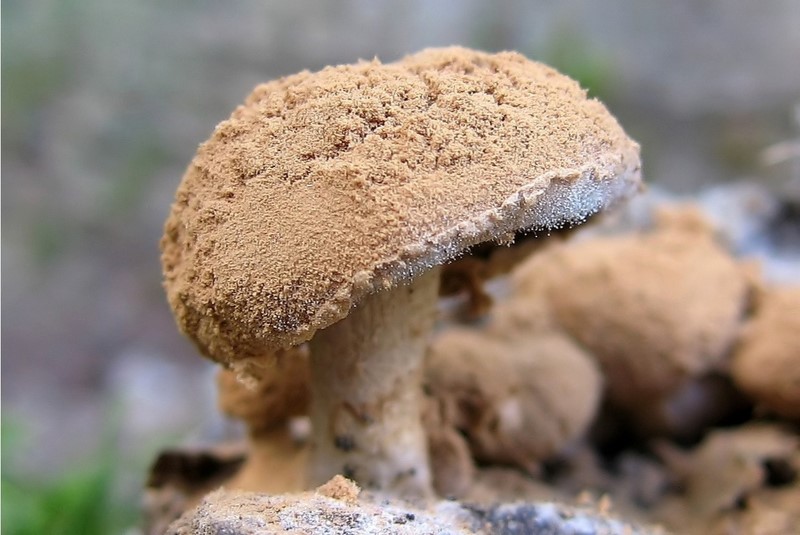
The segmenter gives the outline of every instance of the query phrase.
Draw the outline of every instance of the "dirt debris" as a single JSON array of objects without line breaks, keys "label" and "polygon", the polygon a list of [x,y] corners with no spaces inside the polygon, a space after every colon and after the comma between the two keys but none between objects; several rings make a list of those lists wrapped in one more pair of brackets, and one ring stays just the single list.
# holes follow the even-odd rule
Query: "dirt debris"
[{"label": "dirt debris", "polygon": [[793,533],[800,515],[800,500],[795,500],[800,494],[800,438],[788,428],[764,423],[756,423],[729,430],[714,431],[695,449],[685,452],[665,443],[657,444],[657,450],[665,462],[669,473],[675,480],[675,492],[667,495],[655,510],[655,516],[667,525],[687,527],[687,533],[702,533],[713,527],[714,533],[778,533],[765,527],[794,525],[793,529],[781,533]]}]

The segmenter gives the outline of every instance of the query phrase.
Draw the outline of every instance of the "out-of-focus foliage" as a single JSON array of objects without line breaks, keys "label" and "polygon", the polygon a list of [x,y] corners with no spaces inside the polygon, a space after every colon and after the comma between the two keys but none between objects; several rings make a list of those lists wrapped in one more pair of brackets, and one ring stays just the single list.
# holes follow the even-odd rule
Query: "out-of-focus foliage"
[{"label": "out-of-focus foliage", "polygon": [[40,475],[34,476],[17,472],[14,467],[16,458],[25,455],[30,445],[21,427],[4,423],[2,429],[3,457],[2,488],[2,533],[10,535],[39,535],[43,534],[62,535],[103,535],[121,533],[136,523],[137,502],[127,503],[122,500],[114,485],[115,479],[122,467],[118,465],[114,449],[108,444],[82,461],[69,467],[63,472],[45,479]]},{"label": "out-of-focus foliage", "polygon": [[543,49],[539,55],[542,61],[549,64],[578,81],[588,91],[589,95],[606,101],[615,90],[614,83],[616,74],[613,61],[601,52],[592,49],[591,44],[578,32],[566,29],[560,32],[554,32],[550,41],[544,45]]}]

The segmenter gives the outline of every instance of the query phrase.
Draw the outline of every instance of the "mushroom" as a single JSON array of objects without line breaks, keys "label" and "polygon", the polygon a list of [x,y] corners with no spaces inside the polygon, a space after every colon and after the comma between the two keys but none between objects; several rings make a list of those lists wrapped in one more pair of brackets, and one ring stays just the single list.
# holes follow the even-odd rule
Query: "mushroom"
[{"label": "mushroom", "polygon": [[241,379],[231,370],[221,369],[217,377],[219,406],[222,412],[245,423],[248,431],[248,450],[244,465],[226,485],[227,488],[243,490],[276,493],[304,490],[303,470],[307,456],[307,447],[289,430],[292,418],[304,416],[307,412],[309,403],[309,389],[308,348],[306,344],[278,352],[263,368],[257,370],[258,376]]},{"label": "mushroom", "polygon": [[452,417],[447,414],[452,411],[448,401],[440,396],[427,395],[425,401],[422,418],[428,441],[428,451],[430,460],[432,484],[435,491],[439,496],[463,498],[473,486],[476,470],[475,462],[466,439],[451,422]]},{"label": "mushroom", "polygon": [[755,314],[745,327],[732,361],[732,375],[737,385],[759,403],[773,412],[785,418],[800,421],[800,287],[766,289],[757,297]]},{"label": "mushroom", "polygon": [[726,357],[734,342],[748,303],[749,283],[746,270],[714,242],[712,229],[696,209],[690,207],[663,211],[658,215],[656,227],[648,233],[605,237],[554,246],[544,253],[531,258],[519,267],[512,277],[512,292],[515,300],[546,301],[558,323],[596,358],[604,372],[610,401],[630,414],[653,414],[651,403],[661,406],[691,379],[724,367]]},{"label": "mushroom", "polygon": [[567,337],[559,333],[507,333],[501,337],[477,330],[454,328],[441,333],[431,345],[426,364],[426,388],[434,398],[441,399],[449,409],[444,411],[448,421],[442,422],[458,428],[467,438],[477,461],[515,465],[533,473],[540,463],[560,453],[586,431],[598,408],[602,390],[602,378],[594,360]]},{"label": "mushroom", "polygon": [[368,488],[410,495],[430,494],[430,473],[420,412],[422,364],[429,332],[434,324],[441,265],[482,242],[509,243],[517,230],[574,224],[640,188],[639,151],[607,109],[566,76],[515,53],[488,54],[460,48],[430,49],[390,64],[373,61],[327,68],[315,74],[306,72],[260,85],[198,150],[178,189],[161,244],[166,292],[179,326],[205,355],[235,370],[247,370],[276,352],[309,341],[311,354],[312,426],[310,484],[321,484],[339,472]]}]

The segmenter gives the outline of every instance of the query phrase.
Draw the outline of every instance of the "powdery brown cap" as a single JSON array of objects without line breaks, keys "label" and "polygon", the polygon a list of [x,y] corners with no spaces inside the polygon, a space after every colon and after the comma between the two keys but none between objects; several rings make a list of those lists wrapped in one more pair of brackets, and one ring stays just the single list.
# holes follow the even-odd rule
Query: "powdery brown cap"
[{"label": "powdery brown cap", "polygon": [[767,290],[758,300],[754,318],[747,324],[732,361],[732,374],[736,383],[758,402],[783,417],[800,421],[800,287]]},{"label": "powdery brown cap", "polygon": [[600,102],[588,98],[577,83],[552,69],[515,53],[488,54],[460,48],[426,50],[389,65],[374,61],[327,68],[315,74],[305,72],[259,86],[198,150],[178,189],[161,244],[166,291],[180,326],[206,355],[223,362],[259,356],[309,340],[315,331],[342,319],[365,294],[406,281],[427,268],[448,261],[476,243],[511,240],[516,230],[535,227],[554,227],[582,219],[640,187],[639,149]]}]

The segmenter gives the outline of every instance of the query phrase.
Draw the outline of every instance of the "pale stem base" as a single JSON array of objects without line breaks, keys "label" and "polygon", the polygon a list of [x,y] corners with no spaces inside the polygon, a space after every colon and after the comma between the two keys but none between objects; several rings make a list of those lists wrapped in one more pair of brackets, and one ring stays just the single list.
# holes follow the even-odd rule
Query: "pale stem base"
[{"label": "pale stem base", "polygon": [[426,435],[421,423],[422,395],[421,384],[425,352],[435,320],[440,271],[435,267],[405,286],[399,286],[370,295],[343,320],[316,334],[311,343],[312,407],[312,450],[309,471],[312,486],[322,484],[338,473],[366,488],[388,491],[397,496],[428,497],[432,494]]}]

